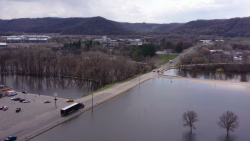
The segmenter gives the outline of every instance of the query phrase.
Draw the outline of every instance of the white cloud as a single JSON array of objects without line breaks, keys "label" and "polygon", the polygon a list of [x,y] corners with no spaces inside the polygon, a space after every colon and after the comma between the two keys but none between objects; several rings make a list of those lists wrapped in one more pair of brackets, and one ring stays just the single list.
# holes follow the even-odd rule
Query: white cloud
[{"label": "white cloud", "polygon": [[146,22],[159,23],[182,22],[187,22],[192,20],[201,19],[212,19],[238,17],[244,17],[249,16],[250,11],[247,5],[250,1],[250,0],[181,0],[125,0],[127,1],[121,0],[35,0],[0,0],[0,18],[4,19],[21,18],[32,17],[30,18],[43,17],[84,17],[101,16],[111,20],[127,22]]}]

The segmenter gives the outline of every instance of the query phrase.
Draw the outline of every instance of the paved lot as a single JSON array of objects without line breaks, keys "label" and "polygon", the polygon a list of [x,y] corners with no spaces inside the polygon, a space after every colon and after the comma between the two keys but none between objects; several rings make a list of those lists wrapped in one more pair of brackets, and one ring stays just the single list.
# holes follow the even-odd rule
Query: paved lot
[{"label": "paved lot", "polygon": [[[4,131],[6,131],[11,128],[15,128],[15,126],[19,125],[31,120],[38,118],[38,117],[46,114],[49,112],[53,111],[60,115],[60,108],[70,104],[66,102],[66,99],[62,98],[57,98],[57,108],[55,105],[54,101],[54,97],[52,97],[34,94],[26,94],[26,99],[30,100],[32,102],[28,103],[22,103],[18,101],[14,101],[10,99],[13,97],[6,97],[0,98],[0,106],[7,106],[9,107],[7,111],[0,110],[0,133]],[[25,94],[19,92],[18,93],[15,97],[25,98]],[[21,108],[21,111],[18,113],[15,112],[16,108]],[[52,102],[50,103],[44,103],[45,100],[49,100]]]}]

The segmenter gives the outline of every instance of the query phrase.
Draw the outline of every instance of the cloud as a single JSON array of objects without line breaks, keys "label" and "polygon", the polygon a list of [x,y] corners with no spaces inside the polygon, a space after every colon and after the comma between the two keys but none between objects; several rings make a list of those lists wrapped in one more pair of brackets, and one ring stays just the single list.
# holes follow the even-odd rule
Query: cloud
[{"label": "cloud", "polygon": [[250,2],[250,0],[181,0],[125,0],[127,1],[121,0],[0,0],[0,18],[5,19],[20,18],[24,18],[31,17],[29,18],[44,17],[86,17],[101,16],[111,20],[126,22],[144,22],[159,23],[182,22],[187,22],[192,20],[201,19],[212,19],[238,17],[242,17],[249,16],[250,11],[246,4]]}]

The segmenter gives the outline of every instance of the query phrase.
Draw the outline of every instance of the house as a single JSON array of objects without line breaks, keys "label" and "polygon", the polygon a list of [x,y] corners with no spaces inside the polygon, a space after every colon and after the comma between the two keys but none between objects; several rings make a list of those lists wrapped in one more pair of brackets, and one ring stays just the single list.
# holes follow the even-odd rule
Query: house
[{"label": "house", "polygon": [[223,53],[223,50],[209,50],[210,53],[214,54],[219,53]]},{"label": "house", "polygon": [[241,61],[243,59],[240,57],[235,57],[237,56],[233,57],[233,60],[236,61]]},{"label": "house", "polygon": [[7,47],[7,43],[0,43],[0,47]]},{"label": "house", "polygon": [[172,49],[164,49],[163,53],[164,51],[164,54],[170,53],[174,53],[174,50]]},{"label": "house", "polygon": [[211,40],[200,40],[201,43],[206,44],[213,44]]},{"label": "house", "polygon": [[1,93],[0,97],[5,96],[7,95],[7,91],[12,91],[12,87],[0,85],[0,93]]},{"label": "house", "polygon": [[224,42],[224,40],[214,40],[217,42]]}]

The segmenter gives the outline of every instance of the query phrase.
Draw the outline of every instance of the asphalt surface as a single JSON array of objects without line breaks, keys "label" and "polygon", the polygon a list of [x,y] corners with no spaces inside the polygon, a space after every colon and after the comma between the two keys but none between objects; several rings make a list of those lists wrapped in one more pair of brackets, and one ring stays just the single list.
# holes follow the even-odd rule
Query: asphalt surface
[{"label": "asphalt surface", "polygon": [[[79,114],[92,107],[92,95],[87,96],[82,98],[76,99],[75,102],[82,102],[85,104],[85,108],[75,113],[65,117],[61,117],[60,113],[60,109],[70,104],[66,102],[66,99],[61,98],[57,98],[57,108],[53,101],[54,97],[44,96],[40,96],[36,94],[27,94],[25,98],[31,100],[31,103],[20,103],[12,101],[9,97],[5,97],[0,100],[0,105],[6,105],[10,107],[7,111],[0,111],[0,140],[4,140],[8,136],[12,135],[16,135],[19,140],[27,140],[48,130],[70,118],[75,116]],[[95,106],[112,98],[152,78],[156,78],[160,75],[156,72],[150,72],[141,76],[131,80],[123,83],[117,84],[110,88],[93,94],[93,105]],[[163,65],[163,66],[157,69],[161,71],[166,68],[175,65],[175,63],[179,62],[181,56],[187,54],[192,53],[197,46],[191,48],[184,53],[172,60],[174,63],[168,63]],[[23,108],[20,113],[16,113],[15,109],[19,107]],[[53,103],[45,104],[43,102],[49,99]],[[18,93],[18,97],[24,98],[24,94]]]}]

